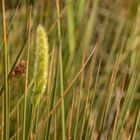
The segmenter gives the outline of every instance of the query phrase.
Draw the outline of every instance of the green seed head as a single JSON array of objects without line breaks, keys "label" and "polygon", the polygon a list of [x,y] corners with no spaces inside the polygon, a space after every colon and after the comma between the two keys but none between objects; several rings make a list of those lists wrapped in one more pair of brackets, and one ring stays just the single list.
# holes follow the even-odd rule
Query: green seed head
[{"label": "green seed head", "polygon": [[32,102],[33,106],[35,106],[36,107],[39,103],[42,96],[45,90],[47,82],[48,70],[48,42],[45,30],[40,24],[37,29],[36,37],[36,41],[35,56],[35,61],[34,78],[34,86],[32,96]]}]

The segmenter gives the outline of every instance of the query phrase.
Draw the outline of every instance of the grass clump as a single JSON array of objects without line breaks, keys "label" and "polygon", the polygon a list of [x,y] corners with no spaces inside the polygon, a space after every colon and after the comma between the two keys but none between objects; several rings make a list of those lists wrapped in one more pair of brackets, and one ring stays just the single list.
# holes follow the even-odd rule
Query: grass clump
[{"label": "grass clump", "polygon": [[123,0],[77,0],[76,2],[73,0],[61,0],[26,1],[18,0],[10,1],[2,0],[0,4],[1,10],[0,16],[3,26],[0,26],[0,140],[68,140],[130,140],[139,140],[140,136],[140,42],[140,30],[139,26],[140,20],[140,4],[139,0]]}]

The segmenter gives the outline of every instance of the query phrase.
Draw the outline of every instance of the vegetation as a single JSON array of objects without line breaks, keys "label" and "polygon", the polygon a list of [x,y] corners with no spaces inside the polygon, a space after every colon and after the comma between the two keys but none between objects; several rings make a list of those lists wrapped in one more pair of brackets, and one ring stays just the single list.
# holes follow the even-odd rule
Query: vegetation
[{"label": "vegetation", "polygon": [[1,0],[0,5],[1,8],[0,17],[1,24],[0,29],[0,140],[93,140],[139,140],[140,136],[140,43],[140,4],[139,0],[78,0],[41,0],[43,1],[35,0],[10,0]]}]

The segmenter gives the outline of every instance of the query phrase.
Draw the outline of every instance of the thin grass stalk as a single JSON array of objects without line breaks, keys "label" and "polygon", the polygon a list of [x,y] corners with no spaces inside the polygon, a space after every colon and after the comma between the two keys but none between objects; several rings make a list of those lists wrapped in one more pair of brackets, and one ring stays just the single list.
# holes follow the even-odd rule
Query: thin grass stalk
[{"label": "thin grass stalk", "polygon": [[117,124],[117,120],[119,115],[120,109],[119,105],[118,108],[117,108],[114,122],[114,126],[113,127],[111,140],[114,140],[115,138],[115,131]]},{"label": "thin grass stalk", "polygon": [[4,129],[3,131],[4,123],[4,95],[2,95],[2,118],[1,119],[2,121],[1,126],[2,124],[1,133],[1,140],[3,140],[4,136]]},{"label": "thin grass stalk", "polygon": [[96,120],[97,120],[94,116],[93,119],[91,132],[91,139],[95,140],[93,139],[95,139],[94,133],[95,135],[95,128]]},{"label": "thin grass stalk", "polygon": [[16,118],[16,140],[19,140],[19,107],[17,107],[16,116],[17,120]]},{"label": "thin grass stalk", "polygon": [[[84,116],[82,122],[81,132],[80,139],[81,140],[83,139],[83,135],[85,134],[83,134],[85,126],[86,118],[89,114],[87,116],[87,109],[89,101],[90,96],[89,98],[90,94],[90,90],[93,78],[92,76],[93,72],[94,71],[90,71],[90,77],[89,82],[88,86],[89,84],[88,89],[86,100],[84,111],[83,116]],[[86,125],[88,125],[87,123]]]},{"label": "thin grass stalk", "polygon": [[29,21],[28,26],[27,25],[28,29],[27,41],[28,39],[27,46],[27,59],[26,57],[27,62],[26,71],[25,80],[25,84],[24,99],[24,103],[23,107],[24,105],[23,114],[23,122],[22,127],[23,125],[23,130],[22,139],[25,140],[26,126],[26,113],[27,103],[27,99],[28,85],[28,73],[29,59],[29,51],[30,41],[30,37],[31,23],[31,9],[30,7]]},{"label": "thin grass stalk", "polygon": [[55,112],[54,119],[54,124],[55,122],[54,127],[54,140],[57,140],[57,119],[56,114]]},{"label": "thin grass stalk", "polygon": [[67,8],[67,17],[66,15],[67,19],[67,22],[68,36],[69,49],[69,53],[70,57],[72,57],[74,53],[75,47],[75,41],[74,28],[75,24],[74,26],[75,23],[74,22],[73,7],[73,1],[71,0],[67,0],[66,3],[68,5]]},{"label": "thin grass stalk", "polygon": [[75,100],[74,101],[75,97],[74,93],[75,95],[75,91],[72,95],[72,103],[71,107],[70,116],[68,128],[68,131],[67,140],[70,140],[72,136],[71,134],[72,122],[73,115],[74,111],[74,106]]},{"label": "thin grass stalk", "polygon": [[131,138],[131,140],[136,140],[136,133],[138,129],[138,125],[140,118],[140,103],[138,109],[136,116],[134,124],[132,131]]},{"label": "thin grass stalk", "polygon": [[32,135],[31,136],[33,125],[33,124],[35,116],[35,110],[36,110],[35,106],[34,106],[31,104],[30,114],[29,119],[30,117],[29,122],[29,124],[27,136],[25,136],[27,140],[29,140],[30,139]]},{"label": "thin grass stalk", "polygon": [[[10,82],[11,81],[7,80],[8,84],[8,106],[9,104],[8,109],[9,107],[8,116],[10,113],[10,107],[11,103],[10,96],[11,95],[10,90]],[[7,54],[7,74],[8,74],[10,67],[10,62],[9,57],[10,59],[9,53],[8,53]],[[9,133],[10,131],[10,117],[9,119]],[[8,51],[7,49],[7,53]]]},{"label": "thin grass stalk", "polygon": [[[79,119],[80,113],[80,108],[81,98],[82,94],[81,96],[82,92],[83,85],[84,77],[84,69],[81,73],[80,82],[80,89],[77,101],[77,107],[76,120],[74,130],[74,140],[78,139],[77,138],[77,132]],[[84,61],[85,55],[84,53],[82,61],[82,66],[84,63]]]},{"label": "thin grass stalk", "polygon": [[8,87],[8,83],[7,79],[8,75],[8,66],[7,61],[8,63],[7,59],[7,55],[8,57],[7,52],[6,37],[6,26],[5,11],[5,6],[4,2],[6,1],[2,0],[1,3],[2,1],[2,18],[3,22],[2,20],[3,26],[3,43],[4,59],[4,140],[9,140],[9,102]]},{"label": "thin grass stalk", "polygon": [[77,3],[78,6],[77,17],[76,23],[79,24],[81,22],[84,10],[85,4],[85,0],[78,0]]},{"label": "thin grass stalk", "polygon": [[[51,99],[49,110],[49,112],[50,112],[54,105],[55,99],[56,93],[57,95],[58,81],[59,71],[58,67],[58,63],[57,62],[56,71],[54,82],[53,89],[52,94],[53,92]],[[50,134],[49,136],[50,132],[51,125],[52,115],[48,121],[48,124],[46,125],[45,132],[45,138],[48,140],[50,139]]]},{"label": "thin grass stalk", "polygon": [[[48,77],[48,81],[47,94],[46,101],[49,107],[47,107],[47,111],[48,111],[47,113],[52,109],[55,101],[55,97],[57,90],[58,84],[57,80],[58,82],[58,63],[55,65],[57,66],[54,66],[56,59],[55,61],[55,52],[54,47],[56,46],[53,46],[52,57],[51,56],[50,68],[49,72],[50,72]],[[50,129],[52,117],[49,118],[51,119],[49,119],[47,124],[46,125],[44,132],[44,139],[50,140],[49,139]],[[54,76],[53,86],[52,84],[53,74]],[[57,70],[54,70],[54,67],[55,67],[56,67],[55,69]],[[51,93],[51,89],[52,87],[52,91]],[[52,92],[52,96],[51,94]]]},{"label": "thin grass stalk", "polygon": [[[61,91],[61,95],[62,97],[64,92],[64,88],[63,85],[64,87],[63,76],[63,68],[62,55],[62,51],[61,36],[61,24],[59,19],[58,21],[58,35],[59,49],[59,55],[58,58],[59,56],[58,60],[59,66],[60,71],[59,69],[60,75],[60,91],[61,89],[60,93]],[[62,113],[61,111],[62,115],[62,140],[65,140],[66,138],[66,131],[65,133],[66,129],[65,126],[66,128],[65,119],[65,111],[64,102],[64,98],[61,103],[61,109]],[[57,15],[59,18],[60,14],[59,0],[56,0]]]},{"label": "thin grass stalk", "polygon": [[[56,63],[56,59],[55,55],[56,57],[55,43],[53,43],[53,49],[52,47],[51,57],[49,71],[48,80],[47,93],[46,102],[49,106],[50,102],[49,104],[50,99],[49,101],[51,94],[51,92],[53,87],[52,82],[53,84],[53,78],[55,77],[56,73],[55,73],[57,69],[57,66],[56,67],[55,64],[58,65]],[[47,109],[49,110],[48,107]]]}]

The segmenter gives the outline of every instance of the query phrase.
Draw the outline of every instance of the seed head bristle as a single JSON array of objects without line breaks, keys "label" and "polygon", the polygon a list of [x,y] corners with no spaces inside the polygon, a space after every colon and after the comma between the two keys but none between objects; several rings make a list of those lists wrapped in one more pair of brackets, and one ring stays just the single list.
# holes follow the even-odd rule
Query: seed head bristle
[{"label": "seed head bristle", "polygon": [[43,94],[45,90],[47,82],[48,68],[48,42],[45,30],[40,24],[37,28],[36,39],[35,57],[35,62],[34,79],[34,87],[32,95],[32,103],[35,107],[36,106],[38,105]]}]

